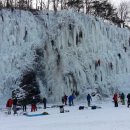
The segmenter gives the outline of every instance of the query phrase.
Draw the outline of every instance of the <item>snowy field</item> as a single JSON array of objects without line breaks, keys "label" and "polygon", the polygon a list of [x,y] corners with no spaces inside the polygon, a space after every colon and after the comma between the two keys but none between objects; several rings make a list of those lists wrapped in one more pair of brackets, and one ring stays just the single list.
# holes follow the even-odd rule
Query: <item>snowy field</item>
[{"label": "snowy field", "polygon": [[[129,114],[130,112],[130,108],[127,108],[127,106],[122,106],[120,103],[118,108],[114,108],[114,104],[110,101],[104,101],[106,102],[95,104],[102,107],[103,108],[99,109],[92,110],[89,108],[82,110],[78,110],[79,105],[84,105],[87,103],[78,103],[71,107],[67,106],[66,105],[65,110],[69,110],[71,112],[63,113],[59,113],[59,108],[47,108],[45,111],[48,112],[50,115],[34,117],[28,117],[24,115],[20,115],[21,112],[19,110],[19,114],[18,116],[10,115],[10,116],[5,114],[4,112],[0,112],[0,130],[130,130],[130,118]],[[44,112],[42,108],[35,113],[39,113]],[[28,107],[28,112],[31,113],[30,110]],[[52,105],[47,105],[50,106]]]}]

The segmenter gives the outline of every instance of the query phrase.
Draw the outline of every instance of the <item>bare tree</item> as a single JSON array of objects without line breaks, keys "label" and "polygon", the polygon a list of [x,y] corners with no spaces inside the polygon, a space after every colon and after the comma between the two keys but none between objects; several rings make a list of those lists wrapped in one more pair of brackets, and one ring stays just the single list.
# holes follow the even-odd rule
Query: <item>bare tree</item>
[{"label": "bare tree", "polygon": [[3,8],[4,5],[3,4],[1,0],[0,2],[0,9]]},{"label": "bare tree", "polygon": [[44,9],[43,8],[43,0],[41,0],[40,3],[40,10]]},{"label": "bare tree", "polygon": [[38,0],[36,0],[36,9],[38,9]]},{"label": "bare tree", "polygon": [[7,0],[6,5],[7,8],[11,7],[10,6],[9,0]]},{"label": "bare tree", "polygon": [[18,1],[16,0],[14,2],[14,6],[16,9]]},{"label": "bare tree", "polygon": [[61,7],[61,11],[63,8],[63,0],[60,1]]},{"label": "bare tree", "polygon": [[48,0],[47,3],[47,8],[49,11],[50,5],[50,0]]},{"label": "bare tree", "polygon": [[130,11],[129,2],[121,2],[118,9],[118,14],[123,24],[123,28],[125,24],[130,18],[129,14],[130,16]]},{"label": "bare tree", "polygon": [[57,10],[57,3],[56,5],[57,1],[56,3],[57,0],[53,0],[53,9],[56,14]]},{"label": "bare tree", "polygon": [[9,3],[10,3],[10,7],[13,7],[13,0],[10,0]]}]

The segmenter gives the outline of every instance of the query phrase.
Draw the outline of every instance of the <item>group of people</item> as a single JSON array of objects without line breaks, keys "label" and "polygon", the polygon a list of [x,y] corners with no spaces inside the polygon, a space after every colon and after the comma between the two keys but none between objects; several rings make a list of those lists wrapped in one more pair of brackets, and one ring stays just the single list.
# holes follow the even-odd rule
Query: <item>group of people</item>
[{"label": "group of people", "polygon": [[6,106],[8,110],[8,114],[10,115],[11,113],[12,106],[13,108],[14,114],[17,114],[17,98],[11,99],[12,98],[8,99],[7,104],[6,102]]},{"label": "group of people", "polygon": [[[6,107],[8,111],[8,115],[12,114],[11,113],[11,110],[13,110],[14,114],[17,114],[17,111],[18,107],[17,109],[18,103],[18,101],[16,97],[13,99],[12,98],[8,99],[8,100],[6,104]],[[36,106],[37,102],[35,97],[32,97],[31,104],[31,112],[33,112],[37,111],[37,104]],[[27,103],[28,105],[27,100],[26,98],[24,99],[23,99],[19,105],[22,106],[23,113],[24,112],[28,111],[27,110]],[[46,100],[45,96],[42,101],[44,106],[44,109],[46,109],[47,98]]]},{"label": "group of people", "polygon": [[[18,103],[18,99],[15,97],[13,100],[12,98],[8,99],[8,100],[6,104],[6,105],[8,112],[9,116],[11,114],[11,110],[13,110],[14,114],[17,114],[17,111],[18,105],[21,106],[22,106],[23,113],[24,112],[28,111],[27,110],[27,103],[28,105],[27,100],[26,98],[22,99],[23,100],[19,103]],[[74,94],[72,94],[69,96],[68,97],[65,93],[64,96],[62,98],[62,103],[65,105],[67,105],[67,101],[69,106],[75,105],[74,104],[74,97],[75,99]],[[37,111],[37,101],[35,97],[33,95],[31,102],[31,112],[33,112]],[[92,100],[91,96],[89,93],[86,98],[87,100],[88,105],[89,107]],[[44,109],[46,109],[47,105],[46,107],[47,101],[48,100],[44,97],[42,101]]]},{"label": "group of people", "polygon": [[[11,98],[7,101],[6,105],[8,112],[9,116],[11,113],[11,108],[14,112],[14,114],[17,114],[17,108],[18,102],[17,98],[11,99]],[[114,105],[116,107],[118,107],[119,99],[122,104],[123,105],[125,105],[125,95],[126,94],[122,93],[121,94],[115,93],[113,97]],[[67,105],[67,101],[69,105],[70,106],[74,105],[74,101],[73,101],[74,99],[74,95],[72,94],[69,96],[68,97],[65,93],[64,96],[62,98],[62,103],[65,105]],[[36,104],[37,102],[35,97],[32,97],[31,106],[31,112],[33,112],[37,111],[37,106]],[[87,94],[86,98],[88,107],[92,106],[91,105],[92,98],[90,94]],[[23,112],[26,112],[27,108],[27,106],[26,108],[27,103],[26,99],[23,99],[22,102],[22,106]],[[129,107],[130,105],[130,92],[127,96],[127,107]],[[46,109],[47,99],[44,97],[42,101],[43,105],[44,105],[44,109]]]},{"label": "group of people", "polygon": [[67,105],[67,101],[69,103],[69,107],[70,106],[74,105],[73,99],[74,101],[74,95],[73,94],[69,96],[68,96],[65,94],[62,98],[62,104]]},{"label": "group of people", "polygon": [[[37,111],[37,105],[36,104],[37,102],[35,97],[33,97],[31,104],[31,112],[33,112]],[[44,109],[46,109],[47,98],[46,100],[45,96],[42,101],[43,105],[44,105]]]},{"label": "group of people", "polygon": [[[113,99],[115,107],[118,107],[119,99],[122,104],[123,105],[125,105],[125,94],[124,93],[120,93],[120,94],[115,93],[113,97]],[[74,101],[74,95],[73,94],[68,97],[67,95],[66,97],[66,93],[62,98],[62,103],[66,105],[67,105],[67,101],[68,99],[69,106],[74,105],[73,99]],[[87,104],[89,108],[91,105],[92,98],[90,94],[88,93],[86,97],[87,101]],[[127,98],[127,107],[129,107],[130,105],[130,93],[128,93]]]},{"label": "group of people", "polygon": [[[64,96],[62,98],[62,104],[67,105],[67,100],[69,105],[70,106],[74,105],[74,97],[75,99],[74,94],[72,94],[69,96],[68,97],[65,93]],[[88,106],[92,105],[91,104],[92,98],[90,94],[89,93],[86,97]]]},{"label": "group of people", "polygon": [[[119,99],[122,104],[123,105],[125,105],[125,95],[126,94],[122,93],[121,94],[115,93],[113,97],[114,105],[116,107],[118,107]],[[130,93],[128,93],[127,98],[127,107],[129,107],[130,105]]]},{"label": "group of people", "polygon": [[70,106],[74,105],[74,100],[73,102],[74,98],[74,94],[72,94],[69,96],[68,96],[65,94],[62,98],[62,104],[67,105],[67,101],[69,105]]}]

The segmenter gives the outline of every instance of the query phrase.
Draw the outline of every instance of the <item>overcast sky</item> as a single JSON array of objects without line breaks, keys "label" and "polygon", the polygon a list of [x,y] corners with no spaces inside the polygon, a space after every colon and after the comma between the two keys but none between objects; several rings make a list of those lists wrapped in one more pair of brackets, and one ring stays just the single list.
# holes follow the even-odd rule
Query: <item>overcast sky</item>
[{"label": "overcast sky", "polygon": [[119,2],[126,1],[130,1],[130,0],[109,0],[116,6],[117,6],[121,3]]}]

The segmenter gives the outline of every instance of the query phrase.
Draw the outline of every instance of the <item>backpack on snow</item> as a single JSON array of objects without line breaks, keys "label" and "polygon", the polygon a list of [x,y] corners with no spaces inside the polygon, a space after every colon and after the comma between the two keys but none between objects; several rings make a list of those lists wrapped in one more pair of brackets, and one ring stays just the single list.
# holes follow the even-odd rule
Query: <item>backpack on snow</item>
[{"label": "backpack on snow", "polygon": [[91,106],[91,109],[96,109],[98,107],[95,106]]},{"label": "backpack on snow", "polygon": [[79,110],[83,110],[84,108],[84,106],[79,106]]}]

